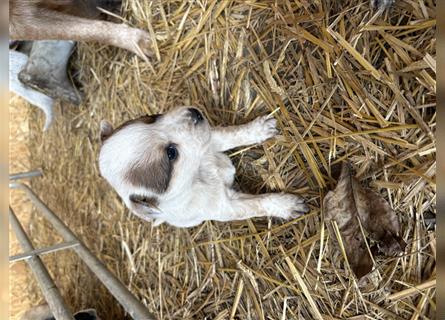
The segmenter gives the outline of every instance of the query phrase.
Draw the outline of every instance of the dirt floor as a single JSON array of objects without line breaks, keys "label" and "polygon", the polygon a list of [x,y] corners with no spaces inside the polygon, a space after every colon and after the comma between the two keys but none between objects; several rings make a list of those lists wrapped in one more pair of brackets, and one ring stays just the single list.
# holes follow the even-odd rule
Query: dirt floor
[{"label": "dirt floor", "polygon": [[[370,10],[368,0],[198,1],[158,1],[128,0],[122,10],[127,23],[156,33],[155,57],[146,62],[122,50],[95,44],[79,44],[73,58],[73,76],[82,86],[85,96],[84,103],[79,107],[63,104],[56,107],[56,122],[48,132],[42,134],[43,116],[39,110],[26,106],[25,117],[13,117],[14,128],[25,131],[26,161],[13,169],[43,168],[44,177],[32,180],[32,186],[42,198],[159,319],[435,319],[436,237],[434,222],[436,211],[436,154],[434,133],[436,126],[436,21],[434,0],[397,0],[390,12],[380,13]],[[237,169],[237,182],[243,190],[255,193],[281,190],[302,195],[311,207],[311,213],[292,221],[263,218],[228,223],[206,222],[189,230],[163,225],[156,228],[130,214],[112,188],[100,177],[97,166],[99,121],[106,118],[114,124],[148,113],[159,113],[179,105],[193,105],[202,109],[212,125],[242,124],[260,115],[273,114],[281,131],[277,138],[260,145],[235,150],[229,153]],[[397,214],[407,246],[403,255],[392,257],[375,254],[375,270],[359,281],[351,272],[335,244],[336,236],[323,220],[322,198],[335,184],[330,168],[347,159],[351,162],[360,181],[385,197]],[[74,309],[94,307],[104,319],[124,319],[124,311],[74,254],[62,252],[48,255],[44,259],[68,303]],[[37,304],[42,297],[23,265],[12,265],[11,301],[13,318],[28,304]],[[61,241],[35,211],[31,210],[32,223],[29,227],[38,247]],[[13,96],[11,110],[20,104]],[[21,151],[11,148],[11,159]]]}]

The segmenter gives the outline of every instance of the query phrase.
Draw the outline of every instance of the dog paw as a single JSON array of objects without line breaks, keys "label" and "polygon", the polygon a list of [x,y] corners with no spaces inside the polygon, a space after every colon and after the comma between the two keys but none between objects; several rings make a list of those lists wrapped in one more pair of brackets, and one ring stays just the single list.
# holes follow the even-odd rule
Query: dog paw
[{"label": "dog paw", "polygon": [[129,27],[128,30],[126,40],[126,49],[130,50],[142,58],[151,57],[154,55],[153,52],[152,42],[149,33],[143,30]]},{"label": "dog paw", "polygon": [[263,142],[275,136],[278,132],[276,125],[276,119],[266,116],[262,116],[257,118],[251,122],[251,128],[249,128],[249,134],[253,135],[257,141],[259,143]]},{"label": "dog paw", "polygon": [[387,9],[391,7],[394,3],[395,0],[370,0],[370,2],[371,8],[376,9]]},{"label": "dog paw", "polygon": [[140,37],[138,44],[138,46],[142,52],[145,56],[152,57],[153,55],[152,45],[152,41],[150,39],[149,34],[145,32],[145,34]]},{"label": "dog paw", "polygon": [[266,208],[270,213],[273,216],[285,219],[291,219],[296,218],[308,212],[309,212],[309,207],[305,204],[304,199],[296,195],[284,193],[271,195],[266,204],[265,203]]}]

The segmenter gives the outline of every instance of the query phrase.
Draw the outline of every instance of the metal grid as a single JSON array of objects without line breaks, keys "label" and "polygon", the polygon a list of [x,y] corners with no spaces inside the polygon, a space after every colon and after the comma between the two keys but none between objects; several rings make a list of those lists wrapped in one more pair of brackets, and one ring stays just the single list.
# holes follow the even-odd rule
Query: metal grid
[{"label": "metal grid", "polygon": [[24,259],[31,269],[54,316],[58,320],[70,320],[75,319],[67,307],[58,289],[39,256],[47,253],[70,249],[74,251],[79,257],[99,279],[133,319],[144,320],[150,320],[155,319],[147,309],[106,267],[63,222],[55,213],[51,211],[29,186],[16,180],[35,177],[43,175],[40,170],[27,172],[10,175],[10,179],[9,188],[23,191],[44,217],[52,224],[55,229],[63,238],[65,242],[48,247],[36,249],[33,246],[31,241],[24,230],[11,207],[9,209],[9,216],[10,224],[24,252],[20,254],[9,257],[10,264]]}]

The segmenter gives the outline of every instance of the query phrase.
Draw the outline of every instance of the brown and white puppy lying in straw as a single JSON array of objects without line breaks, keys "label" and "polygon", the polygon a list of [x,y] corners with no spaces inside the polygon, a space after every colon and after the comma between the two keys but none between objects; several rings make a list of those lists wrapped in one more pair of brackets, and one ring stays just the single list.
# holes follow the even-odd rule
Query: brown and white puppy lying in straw
[{"label": "brown and white puppy lying in straw", "polygon": [[235,191],[232,187],[234,180],[235,169],[229,157],[222,152],[236,147],[260,143],[274,136],[277,132],[275,119],[262,116],[244,125],[225,127],[211,127],[200,111],[194,108],[181,107],[161,115],[145,116],[125,123],[115,129],[105,119],[101,123],[101,136],[102,144],[99,157],[99,166],[101,174],[117,192],[134,214],[147,221],[153,221],[153,226],[165,222],[178,227],[193,227],[207,220],[227,221],[247,219],[253,217],[268,216],[288,219],[296,217],[309,211],[302,198],[296,195],[283,193],[272,193],[257,195],[246,194]]},{"label": "brown and white puppy lying in straw", "polygon": [[144,58],[151,55],[151,41],[148,32],[122,24],[105,21],[97,20],[101,12],[98,8],[106,9],[120,6],[122,0],[10,0],[10,20],[9,27],[10,39],[15,40],[64,40],[87,41],[95,41],[129,50]]}]

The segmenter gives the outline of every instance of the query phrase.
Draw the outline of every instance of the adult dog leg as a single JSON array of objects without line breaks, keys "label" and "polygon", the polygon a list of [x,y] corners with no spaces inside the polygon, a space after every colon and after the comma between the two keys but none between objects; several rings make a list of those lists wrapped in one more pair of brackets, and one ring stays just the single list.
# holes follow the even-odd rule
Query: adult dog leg
[{"label": "adult dog leg", "polygon": [[28,62],[23,70],[19,74],[19,80],[26,85],[44,93],[55,99],[60,98],[77,105],[81,103],[81,97],[67,77],[67,68],[68,62],[75,44],[75,41],[68,41],[42,40],[40,41],[34,41]]},{"label": "adult dog leg", "polygon": [[[41,9],[38,14],[28,17],[12,17],[10,29],[10,37],[14,40],[64,40],[87,41],[95,41],[125,49],[133,52],[142,57],[151,56],[152,52],[152,44],[149,33],[140,29],[130,27],[124,24],[118,24],[106,21],[86,19],[55,11],[46,9]],[[22,19],[26,21],[13,21]]]},{"label": "adult dog leg", "polygon": [[25,86],[20,82],[18,78],[18,74],[23,68],[28,61],[28,57],[23,53],[11,50],[9,52],[9,80],[10,90],[23,98],[33,105],[34,105],[41,109],[45,114],[46,118],[45,120],[44,131],[48,129],[52,123],[54,115],[53,106],[54,108],[54,100],[40,92],[34,90]]}]

